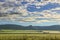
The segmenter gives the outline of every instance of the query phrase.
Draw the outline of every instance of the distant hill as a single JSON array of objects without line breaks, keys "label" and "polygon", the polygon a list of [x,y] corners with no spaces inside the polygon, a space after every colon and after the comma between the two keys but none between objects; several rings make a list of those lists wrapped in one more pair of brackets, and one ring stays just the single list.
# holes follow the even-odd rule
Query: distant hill
[{"label": "distant hill", "polygon": [[3,24],[5,25],[0,25],[0,30],[3,29],[7,29],[18,30],[60,30],[60,25],[56,25],[48,26],[34,26],[30,25],[28,26],[24,26],[12,24]]},{"label": "distant hill", "polygon": [[19,29],[24,29],[24,26],[12,24],[3,24],[5,25],[0,25],[0,29],[10,29],[14,30]]}]

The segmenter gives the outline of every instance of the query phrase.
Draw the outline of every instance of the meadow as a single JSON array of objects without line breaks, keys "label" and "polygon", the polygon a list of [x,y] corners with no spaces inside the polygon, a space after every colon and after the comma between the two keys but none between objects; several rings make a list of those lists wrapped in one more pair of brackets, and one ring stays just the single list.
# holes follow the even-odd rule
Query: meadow
[{"label": "meadow", "polygon": [[[37,30],[30,30],[30,32],[29,32],[29,30],[28,31],[26,30],[25,31],[22,30],[14,30],[12,31],[12,30],[3,30],[3,31],[0,31],[0,40],[60,40],[60,33],[39,33],[39,32],[37,32]],[[24,32],[27,31],[26,33]],[[32,33],[32,32],[34,32]],[[31,33],[30,33],[31,32]]]}]

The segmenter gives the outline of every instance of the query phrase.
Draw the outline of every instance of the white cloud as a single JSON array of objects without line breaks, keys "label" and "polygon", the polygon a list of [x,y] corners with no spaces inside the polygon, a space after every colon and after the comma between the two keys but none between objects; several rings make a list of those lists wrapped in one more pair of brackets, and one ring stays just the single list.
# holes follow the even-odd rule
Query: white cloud
[{"label": "white cloud", "polygon": [[[17,14],[9,15],[5,17],[0,17],[0,20],[9,20],[13,21],[26,22],[32,22],[32,21],[37,23],[50,22],[60,22],[60,14],[55,13],[57,12],[53,12],[50,10],[46,10],[42,12],[28,12],[25,7],[30,4],[26,4],[26,6],[22,6],[12,7],[5,7],[1,6],[3,4],[5,4],[3,3],[0,2],[0,9],[1,8],[0,12],[5,13],[9,11],[14,11],[13,9],[15,8],[15,11],[20,13],[23,13],[21,14]],[[51,1],[51,0],[50,1],[39,3],[41,2],[36,2],[36,4],[35,2],[36,6],[43,5],[45,5],[49,2],[55,2],[55,1]],[[19,1],[13,0],[5,0],[7,1],[5,3],[9,3],[7,2],[10,1],[8,2],[13,2],[17,4],[21,4],[17,2]],[[44,20],[36,20],[37,18],[41,19],[39,18],[44,18]],[[54,8],[56,9],[51,9],[54,10],[60,10],[60,8]],[[35,0],[29,0],[31,1],[27,0],[25,1],[29,1],[31,3]],[[60,1],[56,1],[58,3],[60,2]],[[23,17],[23,16],[27,16],[28,17]],[[9,5],[10,4],[8,4],[8,5]],[[30,14],[30,15],[29,16],[29,14]],[[51,20],[48,20],[49,19]]]}]

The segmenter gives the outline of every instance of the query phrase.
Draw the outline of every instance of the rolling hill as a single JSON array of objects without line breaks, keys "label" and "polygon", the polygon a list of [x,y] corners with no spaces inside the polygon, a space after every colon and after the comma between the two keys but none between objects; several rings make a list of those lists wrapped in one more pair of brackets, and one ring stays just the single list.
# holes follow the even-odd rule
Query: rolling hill
[{"label": "rolling hill", "polygon": [[0,30],[3,29],[7,29],[18,30],[60,30],[60,25],[56,25],[48,26],[34,26],[30,25],[28,26],[24,26],[12,24],[3,24],[5,25],[0,25]]}]

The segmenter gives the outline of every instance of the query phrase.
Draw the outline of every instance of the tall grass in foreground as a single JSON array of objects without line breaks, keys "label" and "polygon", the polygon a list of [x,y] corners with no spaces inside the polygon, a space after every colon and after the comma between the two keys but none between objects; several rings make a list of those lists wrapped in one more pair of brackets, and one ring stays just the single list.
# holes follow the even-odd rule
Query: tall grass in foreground
[{"label": "tall grass in foreground", "polygon": [[60,40],[60,34],[0,34],[0,40]]}]

